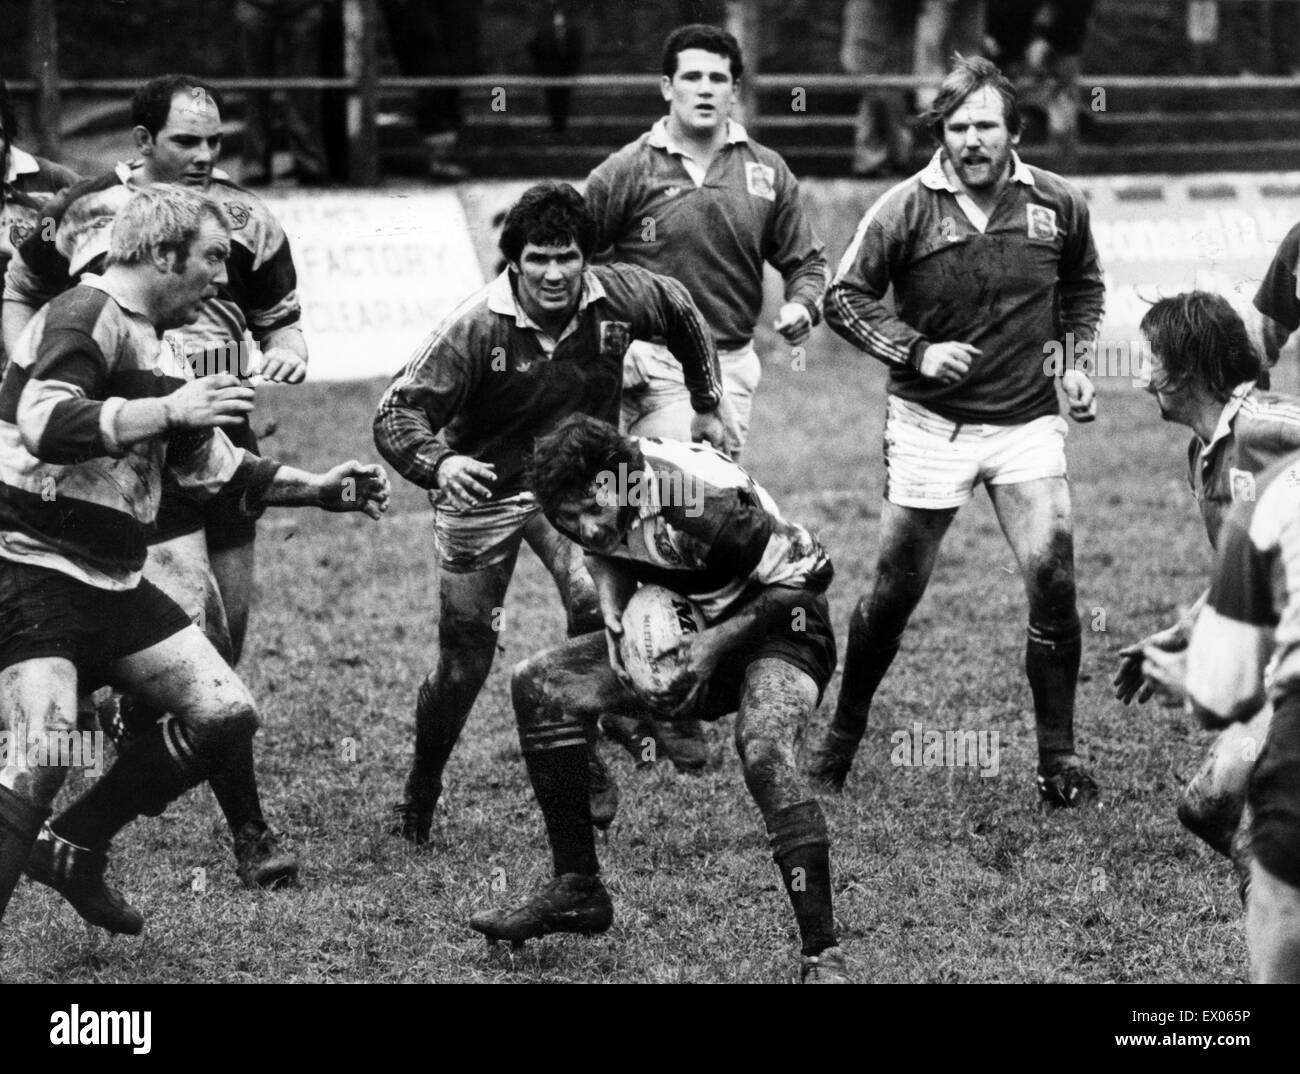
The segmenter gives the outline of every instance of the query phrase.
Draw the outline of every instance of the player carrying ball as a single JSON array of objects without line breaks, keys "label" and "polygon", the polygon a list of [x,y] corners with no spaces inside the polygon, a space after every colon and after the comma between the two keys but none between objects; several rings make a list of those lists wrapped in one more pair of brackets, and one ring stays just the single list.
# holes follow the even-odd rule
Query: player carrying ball
[{"label": "player carrying ball", "polygon": [[[623,436],[609,423],[578,414],[537,442],[531,487],[551,524],[584,547],[606,627],[539,654],[515,667],[511,686],[521,745],[551,844],[556,878],[515,910],[478,912],[469,923],[491,939],[517,942],[554,932],[603,933],[613,922],[613,906],[600,878],[588,805],[586,741],[601,714],[627,706],[630,687],[619,653],[621,616],[638,582],[657,583],[696,601],[708,627],[681,640],[674,656],[682,670],[670,718],[714,719],[737,710],[736,741],[747,785],[763,816],[773,853],[797,919],[802,941],[802,980],[807,983],[843,983],[849,979],[833,922],[828,830],[820,807],[794,763],[797,734],[818,703],[837,661],[825,594],[833,572],[827,552],[809,531],[782,518],[773,499],[740,468],[709,447]],[[641,474],[639,504],[620,504],[603,483],[609,473]],[[671,491],[691,488],[689,505]]]}]

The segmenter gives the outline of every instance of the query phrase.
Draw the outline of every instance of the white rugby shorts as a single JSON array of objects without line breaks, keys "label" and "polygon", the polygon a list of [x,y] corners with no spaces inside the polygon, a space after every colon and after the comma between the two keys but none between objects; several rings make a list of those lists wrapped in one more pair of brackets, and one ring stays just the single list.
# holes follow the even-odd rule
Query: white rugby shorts
[{"label": "white rugby shorts", "polygon": [[[690,441],[690,424],[693,413],[681,366],[666,346],[634,339],[625,354],[621,420],[621,431],[631,436]],[[754,395],[762,374],[761,362],[751,342],[742,348],[717,351],[724,389],[736,419],[736,428],[727,430],[729,450],[736,453],[745,446],[750,425]]]},{"label": "white rugby shorts", "polygon": [[958,508],[971,500],[976,484],[995,485],[1017,484],[1047,478],[1068,476],[1064,444],[1069,429],[1062,415],[1043,416],[1026,423],[1009,425],[955,423],[920,405],[892,396],[888,396],[888,413],[885,430],[886,499],[899,506],[924,509]]}]

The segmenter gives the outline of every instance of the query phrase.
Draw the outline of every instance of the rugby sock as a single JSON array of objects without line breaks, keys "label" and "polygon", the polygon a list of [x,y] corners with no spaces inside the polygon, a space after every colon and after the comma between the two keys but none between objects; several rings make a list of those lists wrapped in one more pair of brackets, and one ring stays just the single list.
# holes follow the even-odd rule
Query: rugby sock
[{"label": "rugby sock", "polygon": [[811,956],[837,944],[833,917],[829,852],[829,835],[820,805],[815,801],[806,801],[778,810],[766,823],[773,855],[794,910],[801,936],[803,956]]},{"label": "rugby sock", "polygon": [[1040,766],[1047,770],[1063,757],[1073,753],[1075,747],[1073,726],[1076,688],[1081,658],[1081,632],[1076,620],[1071,635],[1062,640],[1047,640],[1046,633],[1031,626],[1026,648],[1025,669],[1033,697]]},{"label": "rugby sock", "polygon": [[447,721],[447,711],[450,706],[439,704],[431,676],[423,681],[418,691],[415,715],[416,733],[414,761],[410,779],[412,784],[429,787],[440,784],[443,770],[453,751],[468,715],[468,709],[459,721]]},{"label": "rugby sock", "polygon": [[51,810],[36,805],[9,788],[0,784],[0,920],[2,920],[8,903],[33,846]]},{"label": "rugby sock", "polygon": [[219,769],[208,774],[208,782],[232,832],[238,835],[249,823],[266,827],[254,770],[252,739],[242,739],[238,745],[231,743],[228,761]]},{"label": "rugby sock", "polygon": [[577,741],[573,744],[524,751],[525,762],[545,823],[553,855],[555,874],[576,873],[595,876],[599,870],[589,803],[588,745],[581,729],[574,730]]},{"label": "rugby sock", "polygon": [[208,767],[197,758],[184,725],[170,715],[133,741],[104,776],[92,785],[50,824],[54,834],[75,845],[94,849],[106,843],[127,824],[141,814],[157,815],[184,792],[208,778]]},{"label": "rugby sock", "polygon": [[865,616],[856,608],[852,615],[839,696],[831,728],[833,737],[851,752],[855,750],[867,729],[870,708],[874,695],[900,648],[901,634],[881,645],[877,643],[868,630]]}]

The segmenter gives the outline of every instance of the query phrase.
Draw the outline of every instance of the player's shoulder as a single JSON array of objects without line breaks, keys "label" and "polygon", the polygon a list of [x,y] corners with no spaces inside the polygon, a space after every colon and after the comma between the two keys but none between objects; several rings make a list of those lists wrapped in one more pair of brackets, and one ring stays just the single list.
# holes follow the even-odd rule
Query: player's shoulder
[{"label": "player's shoulder", "polygon": [[209,198],[221,207],[236,240],[255,247],[260,243],[275,243],[283,240],[284,232],[278,219],[264,200],[256,194],[239,185],[223,173],[216,173],[207,192]]},{"label": "player's shoulder", "polygon": [[1074,207],[1086,207],[1087,197],[1083,189],[1070,180],[1056,173],[1034,165],[1027,164],[1021,161],[1020,165],[1032,179],[1032,187],[1042,195]]},{"label": "player's shoulder", "polygon": [[1295,451],[1275,461],[1257,477],[1254,497],[1236,503],[1227,521],[1249,534],[1251,542],[1259,548],[1275,547],[1286,533],[1288,542],[1300,542],[1300,451]]},{"label": "player's shoulder", "polygon": [[670,439],[642,438],[637,443],[647,464],[663,481],[677,475],[692,482],[699,488],[727,489],[751,486],[752,482],[747,473],[736,463],[707,444],[691,443]]},{"label": "player's shoulder", "polygon": [[77,333],[92,339],[103,348],[108,348],[124,327],[125,319],[121,308],[107,291],[84,281],[56,295],[40,312],[44,317],[42,334],[47,337],[57,333]]},{"label": "player's shoulder", "polygon": [[1233,423],[1233,432],[1240,446],[1257,447],[1281,444],[1291,450],[1300,450],[1300,398],[1280,393],[1256,390],[1246,392]]},{"label": "player's shoulder", "polygon": [[733,144],[742,152],[757,161],[773,168],[779,173],[791,173],[788,164],[779,152],[756,140],[746,133],[744,139]]},{"label": "player's shoulder", "polygon": [[619,305],[642,298],[649,292],[660,290],[666,285],[670,288],[683,286],[674,278],[657,273],[644,267],[625,262],[614,261],[588,265],[586,270],[600,284],[607,300]]},{"label": "player's shoulder", "polygon": [[622,174],[638,172],[644,155],[650,151],[651,131],[646,131],[635,139],[625,144],[611,153],[591,171],[588,177],[589,183],[594,179],[607,182]]},{"label": "player's shoulder", "polygon": [[1281,262],[1289,265],[1294,273],[1297,269],[1297,264],[1300,260],[1300,222],[1296,222],[1287,232],[1281,241],[1273,258],[1274,262]]}]

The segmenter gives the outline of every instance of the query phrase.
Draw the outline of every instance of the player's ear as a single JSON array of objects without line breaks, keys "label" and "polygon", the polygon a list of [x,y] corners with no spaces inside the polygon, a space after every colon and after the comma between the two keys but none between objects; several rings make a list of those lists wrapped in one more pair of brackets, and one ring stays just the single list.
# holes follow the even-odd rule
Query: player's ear
[{"label": "player's ear", "polygon": [[151,156],[154,148],[154,138],[147,129],[141,125],[137,125],[132,132],[134,142],[137,149],[142,156]]},{"label": "player's ear", "polygon": [[665,75],[661,77],[661,93],[662,97],[665,102],[671,102],[672,96],[672,80]]}]

